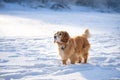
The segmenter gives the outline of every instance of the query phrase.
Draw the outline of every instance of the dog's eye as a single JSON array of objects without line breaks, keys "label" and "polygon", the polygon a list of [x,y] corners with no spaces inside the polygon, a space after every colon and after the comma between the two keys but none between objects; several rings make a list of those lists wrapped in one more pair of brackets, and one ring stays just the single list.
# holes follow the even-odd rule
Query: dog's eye
[{"label": "dog's eye", "polygon": [[63,35],[61,33],[58,35]]}]

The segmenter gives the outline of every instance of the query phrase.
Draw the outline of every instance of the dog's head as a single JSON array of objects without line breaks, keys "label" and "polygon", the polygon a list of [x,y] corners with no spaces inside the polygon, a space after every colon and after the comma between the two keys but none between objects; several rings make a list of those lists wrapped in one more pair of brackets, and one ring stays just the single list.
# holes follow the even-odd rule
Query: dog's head
[{"label": "dog's head", "polygon": [[54,34],[54,42],[59,43],[67,43],[70,37],[68,33],[69,32],[63,31],[58,31],[58,32]]}]

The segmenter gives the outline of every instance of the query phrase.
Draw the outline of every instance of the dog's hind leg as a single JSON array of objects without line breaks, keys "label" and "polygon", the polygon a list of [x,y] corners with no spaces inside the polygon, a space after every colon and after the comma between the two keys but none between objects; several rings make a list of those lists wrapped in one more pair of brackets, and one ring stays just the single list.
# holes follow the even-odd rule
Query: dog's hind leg
[{"label": "dog's hind leg", "polygon": [[84,53],[83,57],[84,59],[84,63],[87,63],[88,57],[88,53]]}]

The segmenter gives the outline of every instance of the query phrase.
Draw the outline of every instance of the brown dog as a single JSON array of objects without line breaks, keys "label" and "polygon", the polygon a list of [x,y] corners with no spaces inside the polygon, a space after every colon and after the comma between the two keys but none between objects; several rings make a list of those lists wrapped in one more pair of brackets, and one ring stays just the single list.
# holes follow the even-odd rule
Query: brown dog
[{"label": "brown dog", "polygon": [[58,31],[58,32],[54,34],[54,42],[58,44],[59,55],[60,55],[62,59],[62,63],[66,65],[68,63],[66,63],[69,58],[71,62],[71,64],[76,64],[74,63],[79,62],[79,64],[82,60],[83,59],[85,64],[86,63],[87,63],[88,56],[88,52],[90,47],[89,41],[87,39],[90,35],[89,31],[87,28],[82,36],[77,36],[73,38],[70,37],[68,33],[69,32],[63,31]]}]

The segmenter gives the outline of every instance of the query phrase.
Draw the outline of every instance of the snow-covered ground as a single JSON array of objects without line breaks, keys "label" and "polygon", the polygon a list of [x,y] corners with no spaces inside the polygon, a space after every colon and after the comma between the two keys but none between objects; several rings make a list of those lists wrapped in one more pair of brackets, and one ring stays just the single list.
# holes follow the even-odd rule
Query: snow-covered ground
[{"label": "snow-covered ground", "polygon": [[[0,13],[0,80],[120,80],[120,25],[120,14],[114,13],[105,13],[95,12],[89,9],[85,8],[84,7],[84,12],[82,7],[79,11],[78,9],[74,11],[57,11],[57,12],[45,9],[38,9],[36,10],[25,7],[27,8],[25,8],[18,5],[14,5],[8,4],[5,8],[1,8]],[[69,32],[71,36],[79,35],[83,33],[86,28],[89,28],[91,32],[91,37],[89,40],[91,44],[91,47],[89,57],[88,64],[80,64],[70,65],[72,64],[66,65],[67,66],[61,64],[61,60],[59,55],[58,54],[57,47],[53,42],[53,36],[56,31],[61,30],[65,30]]]}]

